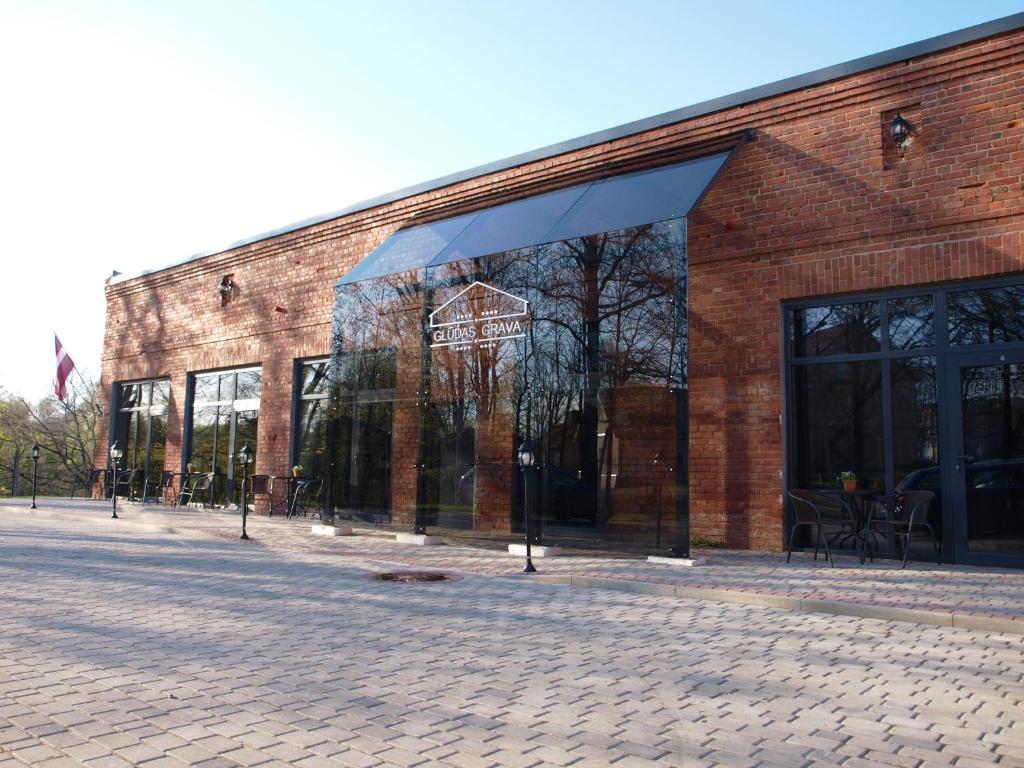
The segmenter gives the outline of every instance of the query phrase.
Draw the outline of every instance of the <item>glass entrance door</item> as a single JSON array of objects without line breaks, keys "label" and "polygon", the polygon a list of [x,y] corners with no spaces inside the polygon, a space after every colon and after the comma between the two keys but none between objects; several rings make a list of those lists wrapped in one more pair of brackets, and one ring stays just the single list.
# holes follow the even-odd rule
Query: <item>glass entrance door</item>
[{"label": "glass entrance door", "polygon": [[955,452],[952,457],[951,489],[956,515],[957,560],[963,562],[1024,567],[1024,351],[975,353],[953,356],[949,368],[950,400],[959,411],[953,418],[951,438]]}]

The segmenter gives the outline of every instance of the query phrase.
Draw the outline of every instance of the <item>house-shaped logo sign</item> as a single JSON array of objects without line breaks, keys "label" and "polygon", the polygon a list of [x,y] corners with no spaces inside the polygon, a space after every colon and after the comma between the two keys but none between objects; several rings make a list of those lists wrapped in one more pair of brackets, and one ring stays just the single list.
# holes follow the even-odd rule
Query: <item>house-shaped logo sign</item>
[{"label": "house-shaped logo sign", "polygon": [[525,337],[529,314],[529,302],[500,289],[480,282],[474,282],[430,314],[428,330],[432,347],[468,348],[474,345],[495,346],[498,342],[508,339]]}]

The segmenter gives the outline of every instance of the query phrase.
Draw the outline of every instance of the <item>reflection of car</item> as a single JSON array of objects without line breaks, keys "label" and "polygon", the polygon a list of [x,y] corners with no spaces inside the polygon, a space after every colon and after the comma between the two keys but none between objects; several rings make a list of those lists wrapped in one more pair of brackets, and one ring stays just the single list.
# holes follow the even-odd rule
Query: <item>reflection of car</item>
[{"label": "reflection of car", "polygon": [[[1011,521],[996,519],[1013,510],[1024,511],[1024,459],[975,461],[966,465],[966,482],[971,532],[972,536],[1001,529]],[[916,490],[930,490],[936,494],[929,513],[929,521],[935,524],[940,522],[941,498],[941,467],[932,466],[910,472],[896,487],[897,492]]]},{"label": "reflection of car", "polygon": [[[573,473],[560,468],[548,467],[539,469],[538,480],[542,485],[537,489],[538,500],[549,519],[554,519],[563,522],[594,522],[597,503],[597,490],[589,487]],[[457,493],[457,501],[461,504],[472,504],[474,496],[476,465],[459,478]],[[514,493],[518,498],[521,488],[521,472],[517,466]]]}]

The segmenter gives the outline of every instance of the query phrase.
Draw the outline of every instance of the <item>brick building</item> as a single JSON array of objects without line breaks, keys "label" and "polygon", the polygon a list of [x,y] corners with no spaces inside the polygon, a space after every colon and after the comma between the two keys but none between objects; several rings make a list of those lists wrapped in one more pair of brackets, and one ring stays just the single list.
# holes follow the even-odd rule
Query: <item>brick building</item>
[{"label": "brick building", "polygon": [[237,451],[246,441],[255,451],[255,473],[284,478],[295,463],[324,484],[320,498],[325,514],[372,524],[513,533],[521,528],[522,480],[515,449],[528,437],[535,451],[531,497],[545,540],[662,552],[692,538],[746,548],[780,549],[788,532],[787,488],[834,488],[840,471],[854,471],[861,489],[879,492],[923,488],[938,492],[930,512],[947,560],[1024,565],[1024,13],[459,173],[108,285],[102,382],[113,414],[97,462],[104,466],[110,439],[124,448],[139,494],[164,471],[214,473],[209,499],[224,504],[237,497]]}]

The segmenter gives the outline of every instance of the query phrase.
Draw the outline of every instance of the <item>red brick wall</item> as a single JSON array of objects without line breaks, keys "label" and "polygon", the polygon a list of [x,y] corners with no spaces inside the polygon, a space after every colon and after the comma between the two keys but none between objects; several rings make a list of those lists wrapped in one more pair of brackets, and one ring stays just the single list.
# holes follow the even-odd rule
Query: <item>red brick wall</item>
[{"label": "red brick wall", "polygon": [[[248,245],[107,287],[108,312],[101,382],[108,394],[113,381],[170,375],[172,396],[168,427],[167,467],[179,461],[186,373],[253,363],[264,366],[257,472],[278,473],[288,466],[292,360],[329,353],[333,282],[414,213],[487,199],[496,189],[552,187],[606,164],[704,141],[752,127],[756,132],[690,219],[690,374],[692,531],[695,535],[739,546],[778,549],[782,541],[782,469],[780,300],[1023,271],[1024,215],[1024,32],[1018,31],[475,179]],[[916,125],[915,139],[903,157],[886,144],[886,125],[897,109]],[[216,287],[230,273],[239,287],[223,308]],[[395,493],[396,508],[407,507],[407,492]],[[105,456],[105,434],[96,461]]]}]

